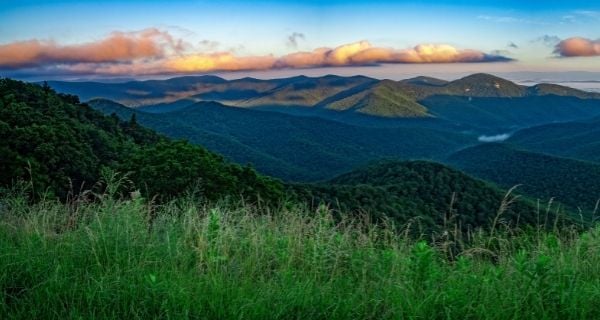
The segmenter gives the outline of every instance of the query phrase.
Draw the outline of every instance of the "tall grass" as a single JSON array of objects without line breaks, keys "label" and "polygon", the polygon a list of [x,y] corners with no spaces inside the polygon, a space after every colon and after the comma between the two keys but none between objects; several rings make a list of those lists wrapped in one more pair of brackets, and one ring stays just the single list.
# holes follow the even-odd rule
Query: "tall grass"
[{"label": "tall grass", "polygon": [[89,319],[110,318],[121,319],[182,318],[205,319],[590,319],[600,319],[600,227],[583,232],[572,230],[509,230],[495,224],[493,231],[479,230],[468,235],[469,239],[456,246],[450,236],[440,235],[434,242],[408,238],[391,226],[370,224],[367,219],[353,218],[334,220],[326,207],[313,212],[301,207],[287,206],[275,211],[242,204],[201,204],[187,197],[157,207],[142,198],[117,200],[108,196],[94,202],[72,201],[66,204],[50,201],[29,204],[17,195],[0,199],[0,319]]}]

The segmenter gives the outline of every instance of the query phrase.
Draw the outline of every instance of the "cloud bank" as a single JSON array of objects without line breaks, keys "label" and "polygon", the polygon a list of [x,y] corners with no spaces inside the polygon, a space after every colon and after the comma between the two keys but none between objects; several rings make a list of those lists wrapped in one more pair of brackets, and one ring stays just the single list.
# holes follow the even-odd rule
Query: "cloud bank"
[{"label": "cloud bank", "polygon": [[60,45],[52,41],[29,40],[0,45],[0,67],[7,68],[14,68],[38,66],[53,64],[96,63],[125,62],[140,59],[155,59],[164,57],[167,52],[179,52],[183,50],[183,41],[174,39],[169,33],[155,29],[148,29],[138,32],[113,32],[106,38],[99,41],[76,45]]},{"label": "cloud bank", "polygon": [[505,62],[513,60],[502,55],[485,53],[477,50],[461,49],[445,44],[420,44],[411,48],[401,49],[374,46],[366,40],[342,45],[332,48],[324,47],[309,51],[300,51],[280,56],[269,55],[249,56],[240,56],[231,51],[213,52],[191,47],[167,32],[156,29],[147,29],[136,32],[114,32],[104,39],[98,41],[75,45],[61,45],[52,41],[30,40],[0,45],[0,69],[9,70],[29,69],[31,73],[49,71],[70,74],[140,75],[149,74],[168,74],[228,71],[280,69],[287,68],[309,68],[375,65],[387,63],[421,64],[434,63],[468,63]]},{"label": "cloud bank", "polygon": [[600,39],[594,40],[578,37],[573,37],[560,41],[556,46],[554,52],[559,55],[563,57],[581,57],[600,56]]}]

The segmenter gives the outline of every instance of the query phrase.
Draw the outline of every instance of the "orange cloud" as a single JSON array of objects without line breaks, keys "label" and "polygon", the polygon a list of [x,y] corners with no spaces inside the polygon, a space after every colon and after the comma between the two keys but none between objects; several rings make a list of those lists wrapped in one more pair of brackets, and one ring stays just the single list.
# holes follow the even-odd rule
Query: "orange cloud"
[{"label": "orange cloud", "polygon": [[194,72],[227,71],[250,70],[263,70],[272,68],[276,60],[273,56],[260,56],[238,57],[229,52],[221,52],[212,54],[196,54],[179,57],[165,61],[164,66],[166,70],[174,72],[183,72],[181,73]]},{"label": "orange cloud", "polygon": [[573,37],[559,42],[556,46],[554,52],[561,56],[566,57],[579,57],[600,56],[600,40],[592,40],[584,38],[578,37]]},{"label": "orange cloud", "polygon": [[458,63],[481,62],[507,61],[511,59],[502,56],[486,54],[482,52],[474,50],[460,50],[450,45],[438,44],[422,44],[409,49],[399,50],[388,48],[382,48],[372,47],[358,53],[351,60],[356,63]]},{"label": "orange cloud", "polygon": [[400,50],[391,48],[375,47],[366,41],[355,42],[337,47],[333,49],[325,48],[320,48],[310,52],[302,52],[294,53],[278,58],[275,67],[286,68],[318,67],[329,66],[363,65],[385,63],[445,63],[509,61],[510,59],[502,56],[486,54],[482,52],[474,50],[461,50],[449,45],[423,44],[413,48]]},{"label": "orange cloud", "polygon": [[195,52],[184,46],[182,39],[176,39],[167,32],[156,29],[149,29],[131,33],[115,32],[105,39],[95,42],[78,45],[62,46],[50,41],[33,40],[0,45],[0,68],[9,69],[29,68],[35,71],[40,69],[78,74],[139,75],[213,72],[220,71],[259,70],[291,68],[316,68],[320,67],[370,65],[385,63],[444,63],[508,61],[511,59],[498,55],[493,55],[474,50],[461,50],[449,45],[439,44],[423,44],[407,49],[398,49],[374,46],[365,41],[346,44],[333,48],[320,48],[307,52],[296,52],[278,57],[272,55],[252,56],[238,56],[231,52]]},{"label": "orange cloud", "polygon": [[78,45],[71,45],[61,46],[52,41],[29,40],[0,45],[0,67],[11,68],[67,63],[80,63],[84,62],[93,63],[121,62],[147,58],[154,59],[164,57],[168,50],[179,52],[183,49],[183,42],[172,37],[169,33],[152,28],[136,32],[113,32],[105,39],[95,42]]}]

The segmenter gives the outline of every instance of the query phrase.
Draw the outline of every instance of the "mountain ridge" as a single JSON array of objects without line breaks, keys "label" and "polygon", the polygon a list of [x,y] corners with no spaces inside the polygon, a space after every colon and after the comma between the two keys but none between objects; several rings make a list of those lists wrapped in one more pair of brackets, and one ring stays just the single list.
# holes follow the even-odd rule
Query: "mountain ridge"
[{"label": "mountain ridge", "polygon": [[[487,134],[491,131],[505,130],[512,127],[524,127],[556,121],[560,119],[575,120],[600,114],[600,94],[552,84],[538,84],[528,87],[489,74],[479,73],[451,81],[422,76],[398,81],[390,80],[379,80],[362,76],[345,77],[333,75],[318,77],[301,76],[264,80],[249,77],[231,80],[213,76],[191,76],[160,80],[135,81],[118,84],[48,82],[58,90],[83,95],[84,100],[95,96],[115,101],[128,106],[139,107],[156,113],[179,110],[199,101],[216,101],[229,106],[286,113],[294,115],[314,116],[351,123],[362,122],[379,125],[376,118],[393,120],[425,118],[436,118],[457,124],[475,127],[478,131]],[[525,109],[532,109],[529,114],[534,116],[525,121],[521,118]],[[479,115],[480,122],[468,120],[466,116],[471,113]],[[510,107],[516,104],[520,107]],[[549,108],[542,107],[551,104]]]}]

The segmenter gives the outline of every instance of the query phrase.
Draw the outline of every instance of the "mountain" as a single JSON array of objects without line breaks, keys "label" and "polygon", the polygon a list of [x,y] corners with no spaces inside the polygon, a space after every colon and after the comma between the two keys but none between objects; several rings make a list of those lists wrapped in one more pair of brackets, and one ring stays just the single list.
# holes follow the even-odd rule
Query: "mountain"
[{"label": "mountain", "polygon": [[[291,186],[300,198],[311,200],[315,203],[324,203],[341,212],[371,212],[378,218],[388,217],[406,225],[411,223],[413,231],[437,230],[446,223],[450,229],[456,227],[468,230],[478,226],[489,225],[497,214],[506,192],[486,182],[471,177],[459,171],[437,163],[422,161],[399,162],[395,161],[384,161],[349,172],[324,183]],[[521,200],[508,207],[501,217],[503,221],[515,225],[519,219],[524,224],[537,222],[534,206],[528,200]]]},{"label": "mountain", "polygon": [[350,77],[327,76],[316,78],[301,76],[288,78],[263,80],[248,77],[234,80],[226,80],[219,77],[206,75],[207,76],[192,76],[180,77],[162,80],[131,81],[119,83],[83,82],[48,81],[49,85],[57,91],[76,95],[85,101],[97,98],[103,98],[115,101],[133,107],[175,102],[181,99],[187,99],[195,101],[219,101],[224,103],[231,102],[244,106],[268,105],[274,101],[286,105],[311,105],[319,101],[319,97],[328,93],[332,94],[349,87],[376,80],[362,76]]},{"label": "mountain", "polygon": [[162,80],[130,81],[120,83],[84,82],[54,81],[47,81],[48,85],[58,92],[72,94],[78,96],[81,100],[86,101],[96,98],[106,98],[119,101],[129,105],[153,104],[163,102],[163,100],[174,101],[189,96],[206,87],[218,87],[227,83],[227,80],[214,76],[188,76]]},{"label": "mountain", "polygon": [[48,82],[59,91],[79,95],[85,100],[97,97],[109,99],[131,107],[141,107],[146,111],[159,113],[179,110],[201,101],[215,101],[231,106],[286,113],[295,115],[318,117],[354,124],[374,126],[404,126],[408,120],[417,122],[423,119],[434,118],[440,122],[428,122],[456,128],[460,131],[468,130],[484,134],[502,131],[513,131],[520,128],[560,121],[578,120],[600,115],[600,94],[587,92],[552,84],[539,84],[529,88],[489,74],[475,74],[453,81],[447,81],[426,77],[419,77],[400,81],[380,80],[360,76],[344,77],[331,75],[320,77],[310,77],[302,76],[279,79],[262,80],[250,78],[227,80],[212,76],[183,77],[164,80],[134,81],[118,83],[66,82]]},{"label": "mountain", "polygon": [[417,77],[407,79],[400,81],[403,83],[416,85],[427,86],[431,86],[435,87],[447,85],[448,81],[426,76],[419,76]]},{"label": "mountain", "polygon": [[317,105],[326,109],[340,111],[349,111],[372,116],[376,116],[390,118],[412,118],[425,117],[429,116],[427,109],[415,101],[413,97],[405,95],[399,83],[389,80],[383,80],[378,82],[344,91],[321,102]]},{"label": "mountain", "polygon": [[587,121],[575,121],[569,122],[548,124],[524,129],[518,131],[511,136],[508,141],[525,149],[559,156],[591,161],[600,162],[600,118],[594,118]]},{"label": "mountain", "polygon": [[531,95],[541,96],[544,95],[567,96],[575,97],[583,99],[600,99],[600,94],[592,92],[588,92],[572,88],[554,84],[542,83],[528,88],[528,94]]},{"label": "mountain", "polygon": [[429,111],[433,116],[460,123],[469,123],[473,126],[479,127],[481,133],[502,132],[512,132],[522,128],[561,121],[566,121],[590,118],[600,114],[600,99],[583,99],[575,97],[550,95],[517,97],[512,98],[475,97],[448,95],[435,95],[420,101]]},{"label": "mountain", "polygon": [[49,88],[7,79],[0,79],[0,188],[10,187],[19,181],[27,181],[31,192],[36,196],[50,195],[65,199],[83,190],[92,189],[97,182],[114,178],[106,174],[106,169],[130,174],[120,182],[119,191],[130,191],[126,183],[130,179],[148,198],[158,194],[159,199],[179,195],[195,186],[204,198],[215,200],[225,197],[244,197],[253,199],[277,200],[281,198],[283,187],[279,181],[259,175],[253,169],[226,162],[223,158],[200,147],[184,142],[171,140],[139,125],[135,117],[130,117],[128,121],[120,121],[116,116],[106,116],[84,104],[75,96],[57,94]]},{"label": "mountain", "polygon": [[[221,154],[233,161],[242,164],[254,164],[260,171],[265,172],[273,176],[284,177],[293,177],[301,180],[305,177],[310,174],[300,167],[295,166],[273,156],[251,147],[226,134],[216,133],[181,121],[176,117],[163,117],[163,115],[141,112],[137,109],[129,108],[109,100],[99,99],[88,102],[92,107],[108,115],[114,114],[122,119],[130,119],[134,113],[138,122],[143,125],[176,139],[184,139],[196,144],[199,144],[210,150]],[[202,102],[202,104],[213,104],[210,102]]]},{"label": "mountain", "polygon": [[94,100],[89,102],[91,106],[107,114],[115,113],[123,119],[129,119],[134,112],[139,123],[172,137],[187,139],[191,142],[202,145],[213,151],[217,152],[238,163],[251,163],[261,172],[288,180],[299,181],[311,181],[330,178],[376,159],[385,158],[410,159],[441,159],[462,147],[475,142],[475,136],[417,127],[375,128],[355,126],[320,118],[298,117],[280,113],[230,107],[214,102],[200,102],[176,111],[158,114],[149,113],[134,109],[106,100]]},{"label": "mountain", "polygon": [[[11,188],[19,179],[31,183],[29,190],[36,197],[56,196],[65,200],[82,190],[99,187],[94,183],[101,181],[109,182],[113,192],[124,193],[140,188],[143,195],[149,197],[157,196],[157,201],[179,196],[193,189],[204,198],[212,201],[241,196],[253,200],[261,199],[271,203],[283,201],[298,201],[312,204],[323,203],[338,207],[342,214],[368,213],[377,219],[387,217],[398,223],[412,223],[418,234],[442,229],[443,223],[454,224],[465,230],[490,224],[505,193],[490,185],[442,165],[423,161],[401,162],[384,162],[352,171],[326,182],[314,184],[284,184],[274,179],[257,174],[252,168],[229,163],[218,155],[184,141],[174,141],[142,126],[143,121],[159,126],[166,125],[184,130],[195,130],[195,121],[204,125],[208,139],[215,139],[219,137],[213,130],[245,132],[248,136],[259,136],[248,127],[227,126],[223,119],[235,119],[234,112],[242,112],[234,124],[267,116],[271,113],[227,107],[213,102],[203,102],[173,113],[160,114],[144,113],[107,100],[92,100],[95,108],[112,115],[106,116],[82,103],[74,96],[55,93],[51,88],[1,78],[0,83],[0,170],[0,187]],[[307,125],[293,117],[274,113],[284,125],[272,131],[261,131],[268,143],[280,139],[287,140],[284,129],[293,129],[293,125]],[[501,215],[502,220],[515,224],[520,213],[523,224],[531,220],[532,207],[527,202],[517,202]],[[418,132],[409,139],[383,145],[391,150],[414,150],[416,146],[404,146],[426,133]],[[365,132],[347,126],[336,138],[351,134],[350,140],[359,140]],[[299,145],[292,141],[293,155],[308,160]],[[180,119],[194,119],[189,127],[181,126],[185,121],[171,123],[173,114]],[[377,139],[393,140],[394,130],[386,130]],[[317,125],[333,125],[328,129],[336,132],[335,123],[315,118]],[[314,137],[302,136],[299,141],[308,147]],[[327,150],[333,154],[344,147],[333,143]],[[105,169],[128,174],[120,180]],[[419,143],[434,141],[438,138],[424,137]],[[225,143],[232,137],[225,135],[220,141]],[[119,116],[129,116],[127,121],[119,120]],[[276,145],[273,150],[281,151],[282,145]],[[265,123],[277,123],[268,118]],[[361,143],[374,143],[372,139]],[[258,129],[263,123],[255,123]]]},{"label": "mountain", "polygon": [[[241,107],[260,107],[277,105],[278,106],[312,107],[327,98],[340,92],[362,84],[376,82],[376,80],[362,76],[348,77],[343,77],[329,75],[321,77],[314,78],[303,76],[293,77],[281,85],[262,93],[257,96],[244,99],[239,99],[231,104]],[[213,100],[224,102],[221,98]]]},{"label": "mountain", "polygon": [[600,199],[600,164],[552,156],[523,150],[507,144],[487,143],[461,150],[449,157],[448,163],[470,174],[495,183],[504,188],[520,185],[518,192],[540,199],[542,204],[546,204],[551,198],[567,206],[574,211],[581,209],[587,214],[593,211]]},{"label": "mountain", "polygon": [[454,81],[449,82],[443,86],[437,87],[440,90],[432,89],[427,95],[454,95],[472,97],[503,98],[512,98],[525,96],[528,93],[526,87],[518,85],[510,81],[488,74],[479,73],[470,75]]}]

